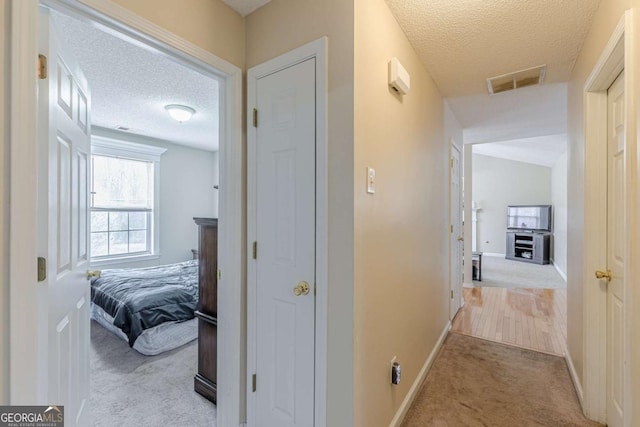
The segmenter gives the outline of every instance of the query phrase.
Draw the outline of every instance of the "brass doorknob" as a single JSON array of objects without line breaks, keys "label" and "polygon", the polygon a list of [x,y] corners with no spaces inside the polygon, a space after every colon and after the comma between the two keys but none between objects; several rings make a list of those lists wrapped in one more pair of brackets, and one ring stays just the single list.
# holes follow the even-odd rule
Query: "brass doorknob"
[{"label": "brass doorknob", "polygon": [[92,270],[87,270],[86,275],[87,280],[91,280],[93,278],[100,278],[101,274],[101,272],[100,270],[90,271]]},{"label": "brass doorknob", "polygon": [[464,241],[464,237],[461,236],[456,239],[459,241]]},{"label": "brass doorknob", "polygon": [[305,281],[301,281],[294,289],[293,291],[295,296],[301,296],[309,294],[310,288],[309,284]]},{"label": "brass doorknob", "polygon": [[598,270],[595,272],[595,276],[597,279],[601,279],[606,278],[609,283],[612,279],[612,275],[611,270],[607,270],[606,272]]}]

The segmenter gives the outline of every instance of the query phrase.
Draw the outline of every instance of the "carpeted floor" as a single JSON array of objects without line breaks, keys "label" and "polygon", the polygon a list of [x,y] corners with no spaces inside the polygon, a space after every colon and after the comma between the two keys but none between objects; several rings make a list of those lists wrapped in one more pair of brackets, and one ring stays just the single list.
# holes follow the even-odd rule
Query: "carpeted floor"
[{"label": "carpeted floor", "polygon": [[216,406],[193,391],[193,378],[197,370],[197,340],[180,348],[155,356],[144,356],[129,347],[127,343],[92,321],[91,326],[91,391],[90,402],[94,426],[122,427],[175,426],[203,427],[216,425]]},{"label": "carpeted floor", "polygon": [[459,426],[514,427],[540,426],[555,427],[581,427],[600,426],[600,424],[587,420],[582,414],[576,394],[563,358],[495,343],[476,338],[452,333],[448,337],[422,388],[403,422],[403,427],[455,427]]},{"label": "carpeted floor", "polygon": [[566,289],[566,283],[552,264],[541,265],[518,261],[508,260],[503,257],[483,256],[482,263],[482,282],[474,281],[474,286],[493,287],[522,288],[541,288]]}]

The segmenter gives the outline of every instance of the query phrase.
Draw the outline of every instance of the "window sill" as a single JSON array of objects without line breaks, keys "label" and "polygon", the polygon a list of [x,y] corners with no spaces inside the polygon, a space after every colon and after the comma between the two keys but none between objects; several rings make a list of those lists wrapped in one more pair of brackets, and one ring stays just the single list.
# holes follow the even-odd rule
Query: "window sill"
[{"label": "window sill", "polygon": [[93,267],[101,266],[105,266],[128,263],[150,260],[159,259],[160,254],[145,254],[143,255],[137,255],[118,257],[96,260],[91,260],[89,264]]}]

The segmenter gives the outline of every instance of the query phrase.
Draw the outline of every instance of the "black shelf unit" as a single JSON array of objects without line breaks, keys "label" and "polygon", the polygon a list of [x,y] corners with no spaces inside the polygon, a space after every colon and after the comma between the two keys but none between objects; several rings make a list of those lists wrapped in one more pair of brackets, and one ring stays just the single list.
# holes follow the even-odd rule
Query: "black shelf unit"
[{"label": "black shelf unit", "polygon": [[550,256],[551,234],[546,232],[507,231],[506,258],[514,260],[539,264],[550,264]]}]

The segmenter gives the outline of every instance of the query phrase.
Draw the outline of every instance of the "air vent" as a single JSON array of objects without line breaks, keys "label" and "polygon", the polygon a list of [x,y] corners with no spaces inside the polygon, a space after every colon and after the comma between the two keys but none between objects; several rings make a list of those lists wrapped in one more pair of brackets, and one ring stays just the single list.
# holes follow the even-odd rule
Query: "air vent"
[{"label": "air vent", "polygon": [[140,129],[127,127],[125,126],[116,126],[114,129],[125,132],[134,133],[144,133],[144,131]]},{"label": "air vent", "polygon": [[546,65],[539,66],[490,78],[487,79],[487,86],[489,94],[491,95],[507,91],[518,89],[523,87],[542,84],[544,80],[546,72]]}]

